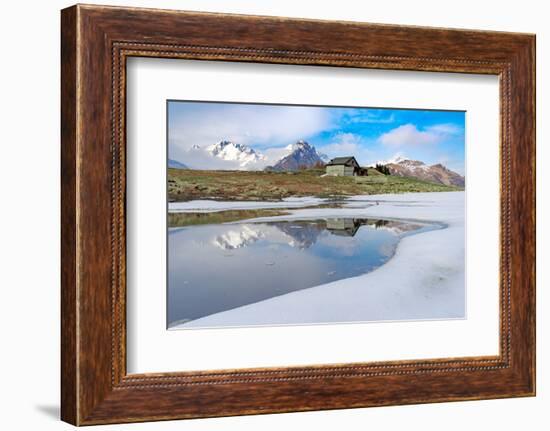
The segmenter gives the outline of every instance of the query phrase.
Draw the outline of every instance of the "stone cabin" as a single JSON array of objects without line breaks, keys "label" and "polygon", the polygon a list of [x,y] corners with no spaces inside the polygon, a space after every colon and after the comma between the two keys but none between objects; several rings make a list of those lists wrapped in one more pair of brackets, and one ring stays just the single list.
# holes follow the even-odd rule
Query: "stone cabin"
[{"label": "stone cabin", "polygon": [[367,176],[367,169],[361,167],[353,156],[349,156],[347,157],[339,157],[333,158],[330,162],[326,164],[326,174],[332,176]]}]

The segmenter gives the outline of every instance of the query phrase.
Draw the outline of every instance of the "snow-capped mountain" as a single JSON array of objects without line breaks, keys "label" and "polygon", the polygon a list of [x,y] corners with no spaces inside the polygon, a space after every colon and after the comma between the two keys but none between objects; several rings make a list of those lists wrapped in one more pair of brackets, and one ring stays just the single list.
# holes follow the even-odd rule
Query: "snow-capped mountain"
[{"label": "snow-capped mountain", "polygon": [[289,238],[288,244],[289,246],[301,249],[307,249],[316,243],[318,238],[326,230],[326,225],[322,225],[318,223],[314,223],[295,221],[297,222],[286,222],[274,223],[275,226]]},{"label": "snow-capped mountain", "polygon": [[325,226],[316,223],[296,222],[281,222],[268,225],[252,224],[236,225],[223,233],[216,236],[212,239],[211,243],[217,247],[224,250],[234,250],[247,247],[262,239],[269,238],[273,241],[295,248],[302,249],[306,249],[315,244],[318,238],[325,230]]},{"label": "snow-capped mountain", "polygon": [[[258,163],[266,160],[266,157],[262,154],[243,144],[238,143],[234,143],[230,141],[223,140],[206,148],[206,152],[210,155],[226,161],[236,162],[241,169],[247,169]],[[197,149],[201,149],[197,145]]]},{"label": "snow-capped mountain", "polygon": [[380,160],[368,166],[373,167],[378,164],[380,165],[397,164],[403,161],[409,160],[404,157],[400,155],[396,155],[392,158],[387,160]]},{"label": "snow-capped mountain", "polygon": [[168,159],[168,168],[183,169],[188,169],[188,166],[176,160],[172,159]]},{"label": "snow-capped mountain", "polygon": [[194,144],[186,152],[186,163],[188,168],[197,169],[251,170],[260,170],[267,169],[277,171],[295,171],[303,167],[310,168],[320,163],[328,162],[328,157],[316,151],[315,147],[302,140],[285,147],[275,147],[269,148],[263,153],[250,147],[245,144],[237,143],[227,140],[223,140],[217,143],[204,147]]},{"label": "snow-capped mountain", "polygon": [[224,250],[232,250],[242,248],[252,244],[265,236],[264,232],[260,228],[253,225],[243,225],[238,227],[235,229],[231,229],[224,233],[215,237],[212,241],[213,245]]},{"label": "snow-capped mountain", "polygon": [[464,187],[465,183],[465,178],[461,175],[449,169],[441,164],[428,165],[421,161],[411,160],[401,157],[394,158],[396,159],[377,163],[382,164],[389,168],[391,175],[411,177],[440,184]]},{"label": "snow-capped mountain", "polygon": [[288,154],[275,163],[274,165],[267,168],[274,171],[295,171],[305,167],[306,168],[310,168],[320,163],[324,163],[322,158],[317,152],[314,146],[305,141],[301,140],[286,147]]}]

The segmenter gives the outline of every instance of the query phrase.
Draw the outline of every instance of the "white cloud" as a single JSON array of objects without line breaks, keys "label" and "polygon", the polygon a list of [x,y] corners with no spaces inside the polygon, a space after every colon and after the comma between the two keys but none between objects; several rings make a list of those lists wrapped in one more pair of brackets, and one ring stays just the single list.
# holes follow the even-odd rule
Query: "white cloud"
[{"label": "white cloud", "polygon": [[359,163],[362,163],[370,155],[370,151],[366,148],[364,138],[358,135],[351,133],[344,133],[340,132],[335,135],[331,143],[318,148],[318,151],[325,154],[330,158],[346,156],[355,156]]},{"label": "white cloud", "polygon": [[389,115],[382,115],[378,113],[367,110],[367,111],[361,113],[350,115],[348,121],[350,123],[356,123],[379,124],[387,124],[395,122],[395,117],[393,113]]},{"label": "white cloud", "polygon": [[405,124],[393,129],[386,133],[382,134],[379,138],[379,142],[385,145],[394,147],[405,146],[432,145],[437,144],[452,136],[456,136],[464,132],[461,128],[453,124],[440,124],[427,127],[423,130],[419,130],[414,124]]},{"label": "white cloud", "polygon": [[359,150],[361,142],[361,137],[352,133],[337,133],[331,143],[320,148],[320,150],[330,156],[336,154],[343,156],[344,155],[351,155],[355,152]]},{"label": "white cloud", "polygon": [[463,133],[463,129],[454,124],[447,123],[449,124],[441,124],[430,126],[426,128],[427,131],[433,133],[445,135],[458,135],[462,133]]},{"label": "white cloud", "polygon": [[191,105],[184,111],[176,111],[170,119],[169,142],[170,157],[185,163],[186,157],[190,157],[190,150],[193,145],[198,145],[203,148],[223,140],[228,140],[250,146],[261,151],[270,148],[269,152],[276,153],[280,149],[301,139],[307,139],[311,136],[323,130],[329,130],[335,126],[330,115],[324,109],[311,109],[311,107],[225,104],[197,104],[196,108]]},{"label": "white cloud", "polygon": [[286,147],[274,147],[272,148],[268,148],[263,151],[262,152],[266,159],[265,166],[274,164],[279,160],[287,155],[288,155],[289,151]]}]

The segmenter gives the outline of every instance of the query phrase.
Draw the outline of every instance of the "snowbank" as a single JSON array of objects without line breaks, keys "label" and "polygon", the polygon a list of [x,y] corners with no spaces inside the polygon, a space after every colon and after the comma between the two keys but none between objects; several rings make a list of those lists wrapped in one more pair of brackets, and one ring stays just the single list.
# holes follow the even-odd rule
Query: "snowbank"
[{"label": "snowbank", "polygon": [[321,204],[325,202],[324,199],[313,197],[293,197],[291,198],[286,198],[280,201],[225,201],[203,200],[196,200],[184,202],[170,202],[168,208],[169,212],[212,212],[228,210],[264,209],[279,208],[297,208]]},{"label": "snowbank", "polygon": [[170,329],[182,329],[196,327],[329,323],[366,321],[465,318],[465,192],[447,192],[443,193],[420,193],[397,195],[355,196],[346,203],[345,207],[336,209],[326,208],[295,209],[290,216],[272,217],[268,220],[277,220],[319,217],[377,217],[440,222],[446,224],[446,228],[404,237],[399,244],[395,255],[389,262],[370,273],[295,292],[208,316],[176,326]]}]

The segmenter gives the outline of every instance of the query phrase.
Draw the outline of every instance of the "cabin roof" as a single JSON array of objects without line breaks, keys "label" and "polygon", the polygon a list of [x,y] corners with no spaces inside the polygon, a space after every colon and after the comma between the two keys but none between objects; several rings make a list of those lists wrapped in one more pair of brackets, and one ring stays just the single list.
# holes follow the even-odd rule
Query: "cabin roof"
[{"label": "cabin roof", "polygon": [[358,164],[354,157],[352,156],[347,156],[345,157],[338,157],[331,159],[329,163],[326,165],[350,165],[354,163],[358,165]]}]

